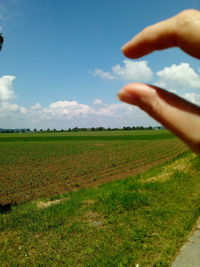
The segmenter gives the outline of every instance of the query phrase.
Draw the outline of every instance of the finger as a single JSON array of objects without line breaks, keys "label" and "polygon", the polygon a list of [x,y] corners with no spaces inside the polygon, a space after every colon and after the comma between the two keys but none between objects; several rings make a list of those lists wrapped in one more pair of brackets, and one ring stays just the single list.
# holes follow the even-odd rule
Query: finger
[{"label": "finger", "polygon": [[175,95],[164,90],[150,85],[137,83],[135,83],[126,85],[118,94],[119,99],[130,104],[136,105],[138,106],[163,125],[178,136],[196,153],[200,154],[200,108],[197,106]]},{"label": "finger", "polygon": [[174,33],[175,31],[174,17],[170,19],[148,27],[146,28],[127,43],[122,47],[122,51],[124,55],[130,58],[138,58],[148,54],[156,50],[159,50],[171,47],[176,46],[176,37]]},{"label": "finger", "polygon": [[122,47],[122,51],[124,55],[130,58],[138,58],[148,54],[156,50],[160,50],[172,47],[177,46],[184,50],[187,53],[195,57],[200,58],[200,51],[199,47],[200,41],[200,30],[199,32],[200,24],[200,12],[196,10],[187,10],[182,12],[176,16],[146,28],[137,35],[131,40]]}]

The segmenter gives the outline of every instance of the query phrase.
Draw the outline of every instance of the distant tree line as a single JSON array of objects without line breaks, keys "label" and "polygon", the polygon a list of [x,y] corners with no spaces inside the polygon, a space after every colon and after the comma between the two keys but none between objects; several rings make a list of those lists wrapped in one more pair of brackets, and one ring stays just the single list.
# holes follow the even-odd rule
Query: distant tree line
[{"label": "distant tree line", "polygon": [[30,132],[32,131],[28,128],[16,129],[4,129],[0,128],[0,133],[21,133]]},{"label": "distant tree line", "polygon": [[99,127],[83,128],[77,127],[65,129],[58,130],[54,128],[54,129],[47,128],[46,130],[44,129],[34,129],[33,132],[67,132],[79,132],[96,131],[117,131],[126,130],[124,131],[133,130],[159,130],[164,128],[162,126],[158,126],[154,127],[150,126],[146,127],[142,126],[138,126],[126,127],[125,126],[121,128],[112,128],[108,127],[108,128],[103,127]]},{"label": "distant tree line", "polygon": [[101,127],[82,128],[77,127],[65,129],[57,130],[56,128],[52,129],[49,128],[45,129],[38,129],[34,128],[32,131],[28,128],[16,129],[4,129],[0,128],[0,133],[24,133],[33,132],[38,133],[57,132],[78,132],[97,131],[118,131],[125,130],[123,131],[138,130],[159,130],[164,128],[162,126],[158,126],[154,127],[150,126],[146,127],[142,126],[136,126],[128,127],[130,126],[125,126],[121,128],[113,128],[107,127],[109,128]]}]

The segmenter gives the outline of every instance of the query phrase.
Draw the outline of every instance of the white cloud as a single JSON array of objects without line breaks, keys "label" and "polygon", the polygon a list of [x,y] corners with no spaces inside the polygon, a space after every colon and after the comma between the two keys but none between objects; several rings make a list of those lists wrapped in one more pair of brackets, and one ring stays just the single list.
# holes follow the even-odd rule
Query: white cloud
[{"label": "white cloud", "polygon": [[102,105],[103,103],[104,102],[100,99],[95,99],[93,102],[94,105]]},{"label": "white cloud", "polygon": [[100,69],[96,69],[92,74],[95,76],[98,76],[105,80],[113,80],[116,78],[109,72],[105,72]]},{"label": "white cloud", "polygon": [[59,109],[72,108],[77,106],[78,104],[78,102],[76,101],[59,101],[55,102],[51,104],[50,105],[49,107],[53,109]]},{"label": "white cloud", "polygon": [[96,69],[93,73],[94,76],[98,76],[102,78],[103,79],[111,80],[118,79],[123,79],[121,80],[136,82],[134,81],[141,82],[146,82],[152,79],[153,74],[151,70],[148,66],[148,62],[146,61],[137,61],[125,60],[123,61],[124,65],[122,67],[120,64],[114,65],[116,66],[111,67],[111,71],[107,72],[104,72],[104,71],[100,69]]},{"label": "white cloud", "polygon": [[173,90],[180,90],[195,89],[200,88],[200,77],[188,63],[181,63],[178,65],[173,64],[169,67],[166,67],[162,70],[157,72],[156,75],[157,75],[159,79],[155,84],[156,85],[163,88]]},{"label": "white cloud", "polygon": [[19,113],[24,114],[28,113],[28,108],[26,108],[22,106],[20,106],[15,103],[13,103],[13,101],[16,97],[13,86],[13,83],[16,78],[15,76],[7,75],[0,77],[0,115],[1,119],[2,117],[6,118],[10,116],[13,114]]},{"label": "white cloud", "polygon": [[41,104],[37,103],[36,103],[30,108],[33,110],[38,110],[42,108]]},{"label": "white cloud", "polygon": [[22,107],[20,107],[20,111],[22,114],[26,114],[30,112],[28,108]]},{"label": "white cloud", "polygon": [[148,81],[152,79],[152,72],[150,68],[147,66],[148,62],[146,61],[136,61],[124,60],[123,63],[124,63],[124,67],[119,65],[115,65],[112,69],[114,76],[121,78],[128,81]]},{"label": "white cloud", "polygon": [[45,110],[46,113],[51,114],[54,116],[64,118],[70,118],[78,116],[85,116],[85,115],[90,113],[91,112],[91,108],[88,105],[80,104],[76,101],[70,101],[64,100],[66,101],[58,101],[53,103],[49,105],[49,108]]},{"label": "white cloud", "polygon": [[0,104],[0,108],[1,116],[3,116],[3,113],[8,112],[13,112],[20,111],[20,107],[19,105],[8,102],[1,102]]},{"label": "white cloud", "polygon": [[8,101],[10,101],[15,98],[15,94],[12,86],[13,81],[17,78],[14,76],[7,75],[5,76],[0,77],[0,103]]}]

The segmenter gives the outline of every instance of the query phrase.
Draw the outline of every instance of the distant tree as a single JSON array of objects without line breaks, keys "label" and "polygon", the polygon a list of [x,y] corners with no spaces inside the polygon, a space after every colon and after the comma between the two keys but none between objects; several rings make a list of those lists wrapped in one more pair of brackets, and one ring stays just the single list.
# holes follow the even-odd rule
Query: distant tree
[{"label": "distant tree", "polygon": [[50,132],[50,128],[49,129],[48,127],[47,132]]},{"label": "distant tree", "polygon": [[38,129],[34,128],[34,132],[37,132],[37,130]]},{"label": "distant tree", "polygon": [[71,130],[74,132],[78,132],[79,129],[80,128],[76,127]]},{"label": "distant tree", "polygon": [[102,131],[106,128],[102,127],[99,127],[98,130],[100,131]]},{"label": "distant tree", "polygon": [[86,128],[79,128],[80,131],[88,131],[88,129]]},{"label": "distant tree", "polygon": [[131,130],[131,127],[123,127],[124,130]]}]

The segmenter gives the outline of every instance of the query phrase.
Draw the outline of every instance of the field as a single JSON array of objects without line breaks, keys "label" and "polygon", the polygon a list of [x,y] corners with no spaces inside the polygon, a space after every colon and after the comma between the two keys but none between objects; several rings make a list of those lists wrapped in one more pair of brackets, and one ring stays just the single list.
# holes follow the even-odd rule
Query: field
[{"label": "field", "polygon": [[88,187],[92,187],[102,183],[114,180],[127,178],[127,176],[134,175],[154,166],[173,158],[187,150],[184,144],[173,135],[165,130],[152,131],[125,131],[107,132],[59,133],[40,133],[18,134],[0,134],[0,164],[1,168],[0,177],[0,204],[14,204],[28,201],[43,197],[51,196]]},{"label": "field", "polygon": [[[179,249],[186,240],[188,235],[200,214],[200,158],[189,152],[184,152],[183,154],[169,161],[137,175],[125,179],[103,184],[96,187],[83,189],[73,192],[66,193],[62,195],[39,199],[18,205],[13,205],[9,210],[2,210],[0,217],[0,266],[4,267],[11,266],[48,266],[57,267],[64,266],[75,267],[79,266],[88,267],[137,267],[165,267],[170,266]],[[161,140],[157,141],[162,144]]]}]

